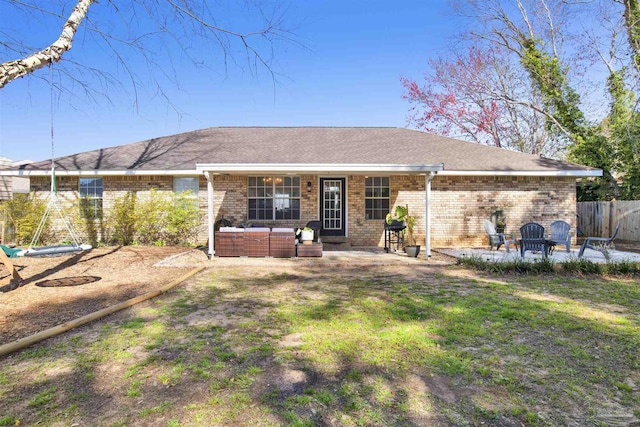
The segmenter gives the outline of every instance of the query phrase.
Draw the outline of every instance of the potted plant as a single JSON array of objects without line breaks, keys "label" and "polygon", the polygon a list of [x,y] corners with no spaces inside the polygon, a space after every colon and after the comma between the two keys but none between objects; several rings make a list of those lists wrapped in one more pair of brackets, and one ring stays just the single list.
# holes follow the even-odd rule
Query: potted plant
[{"label": "potted plant", "polygon": [[501,209],[497,209],[493,211],[491,216],[495,226],[497,234],[498,233],[504,233],[506,228],[506,218],[504,215],[504,211]]},{"label": "potted plant", "polygon": [[409,215],[408,205],[405,206],[396,206],[393,213],[394,214],[388,213],[386,217],[386,221],[389,225],[395,220],[403,222],[406,224],[406,236],[404,249],[408,256],[413,257],[417,257],[420,251],[420,245],[417,246],[414,235],[415,217]]},{"label": "potted plant", "polygon": [[302,229],[298,229],[297,236],[302,243],[305,244],[310,244],[313,242],[314,236],[314,232],[313,228],[307,227],[306,227]]}]

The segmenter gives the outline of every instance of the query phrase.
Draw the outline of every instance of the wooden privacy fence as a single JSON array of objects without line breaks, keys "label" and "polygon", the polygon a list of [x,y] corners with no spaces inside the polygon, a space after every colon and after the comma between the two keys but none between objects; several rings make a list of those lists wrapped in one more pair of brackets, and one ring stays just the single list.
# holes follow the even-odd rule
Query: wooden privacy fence
[{"label": "wooden privacy fence", "polygon": [[615,228],[616,224],[620,223],[620,230],[617,238],[621,240],[636,241],[640,241],[640,200],[633,201],[590,202],[577,202],[577,226],[583,236],[604,237],[609,237]]}]

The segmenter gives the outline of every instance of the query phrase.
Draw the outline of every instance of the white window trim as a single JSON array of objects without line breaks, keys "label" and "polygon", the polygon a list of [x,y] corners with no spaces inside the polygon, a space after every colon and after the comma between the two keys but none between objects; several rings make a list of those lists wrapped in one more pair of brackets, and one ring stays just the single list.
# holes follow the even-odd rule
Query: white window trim
[{"label": "white window trim", "polygon": [[[293,175],[268,175],[253,175],[247,176],[247,219],[251,221],[299,221],[302,216],[302,181],[299,175],[291,176]],[[286,200],[298,200],[300,206],[298,210],[298,218],[282,219],[276,219],[276,201],[279,197],[276,197],[276,178],[286,178],[298,178],[298,183],[299,197],[287,197]],[[272,178],[272,197],[249,197],[250,181],[251,178]],[[270,219],[266,219],[250,218],[249,200],[265,200],[270,198],[273,202],[271,217]]]},{"label": "white window trim", "polygon": [[[175,194],[182,193],[189,191],[192,193],[189,197],[192,198],[197,199],[199,195],[199,176],[173,176],[173,191]],[[180,190],[176,190],[176,180],[181,180],[184,179],[194,179],[196,184],[195,188],[191,188]]]},{"label": "white window trim", "polygon": [[[367,218],[367,208],[366,204],[367,200],[387,200],[389,208],[391,207],[391,178],[387,176],[381,177],[366,177],[364,184],[364,216],[366,221],[379,221],[385,218]],[[368,187],[367,182],[368,179],[374,179],[377,178],[387,178],[388,182],[387,188],[390,194],[386,197],[367,197],[366,192]],[[378,187],[372,185],[370,188],[374,189]]]},{"label": "white window trim", "polygon": [[[102,218],[104,213],[104,178],[100,176],[92,177],[88,178],[80,177],[78,180],[78,190],[79,202],[81,204],[83,199],[95,201],[96,200],[100,200],[100,215],[96,215],[96,218]],[[83,195],[81,189],[81,183],[82,179],[95,181],[95,180],[99,179],[101,183],[101,196],[89,195]],[[78,207],[81,208],[81,206]]]}]

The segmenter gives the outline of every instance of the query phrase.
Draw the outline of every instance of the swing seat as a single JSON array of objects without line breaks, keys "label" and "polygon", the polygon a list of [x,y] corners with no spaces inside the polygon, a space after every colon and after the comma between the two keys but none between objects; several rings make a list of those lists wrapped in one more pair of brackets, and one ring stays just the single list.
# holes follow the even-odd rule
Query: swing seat
[{"label": "swing seat", "polygon": [[79,252],[92,249],[91,245],[82,244],[80,245],[69,244],[67,245],[59,245],[38,247],[22,250],[16,253],[16,256],[25,256],[29,257],[61,255],[66,253]]},{"label": "swing seat", "polygon": [[17,248],[12,248],[5,245],[0,245],[0,248],[5,254],[7,256],[10,258],[15,258],[19,256],[18,253],[22,251],[21,249]]}]

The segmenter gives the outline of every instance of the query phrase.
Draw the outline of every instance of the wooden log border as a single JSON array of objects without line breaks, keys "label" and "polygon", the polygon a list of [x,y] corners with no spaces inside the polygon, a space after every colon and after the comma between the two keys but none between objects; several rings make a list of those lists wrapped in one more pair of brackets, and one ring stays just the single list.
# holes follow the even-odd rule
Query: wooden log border
[{"label": "wooden log border", "polygon": [[53,327],[10,343],[0,346],[0,357],[22,349],[26,347],[90,322],[101,318],[144,301],[158,296],[166,292],[191,277],[205,269],[205,266],[200,266],[179,277],[166,285],[156,290],[89,314],[68,322]]}]

